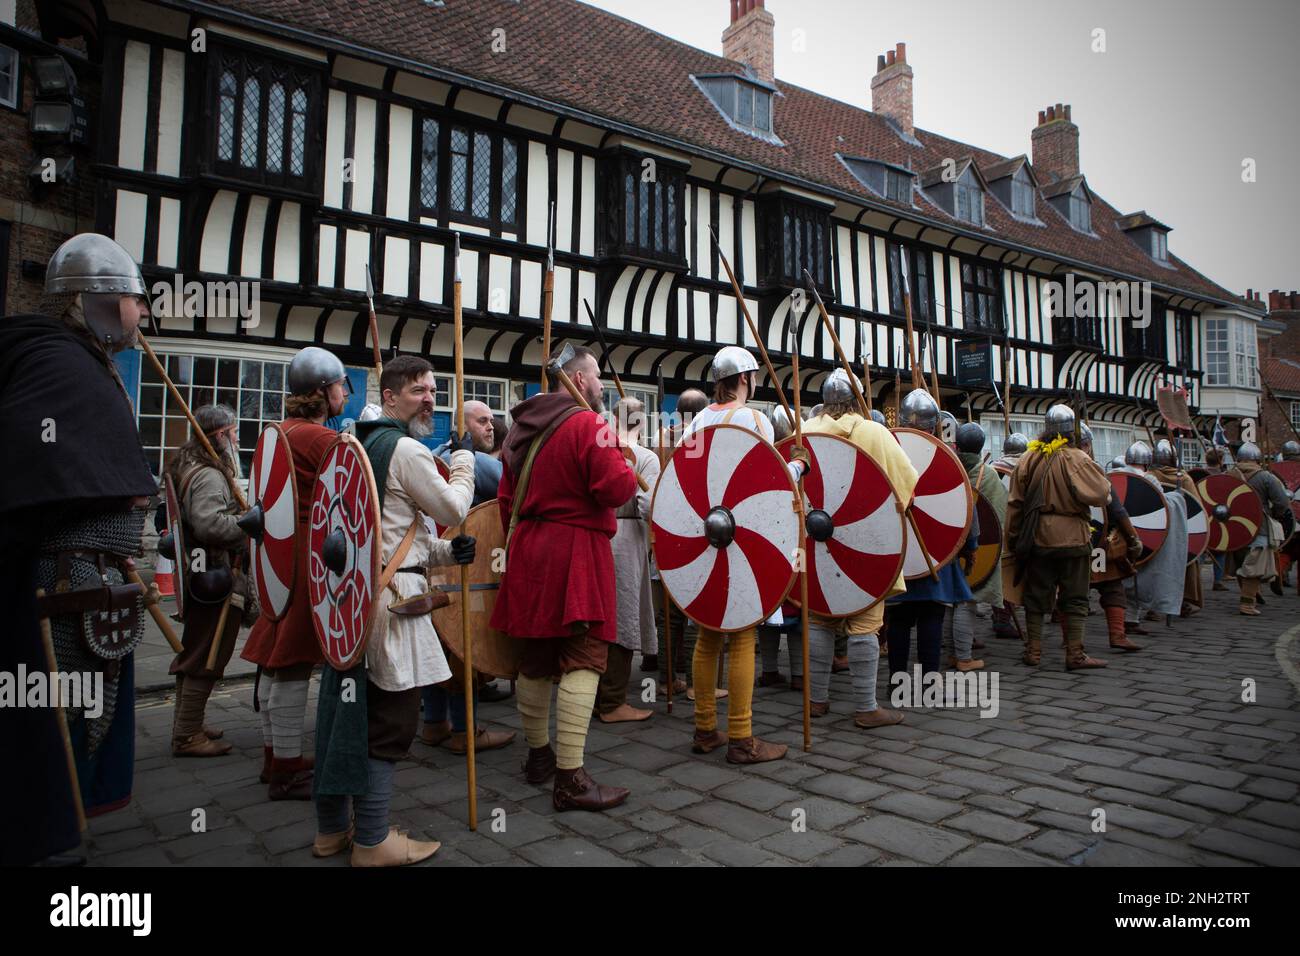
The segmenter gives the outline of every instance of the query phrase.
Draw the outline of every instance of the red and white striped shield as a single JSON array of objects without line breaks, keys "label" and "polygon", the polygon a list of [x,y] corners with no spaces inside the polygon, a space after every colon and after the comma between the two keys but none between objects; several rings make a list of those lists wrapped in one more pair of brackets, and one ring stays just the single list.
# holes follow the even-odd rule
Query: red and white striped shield
[{"label": "red and white striped shield", "polygon": [[700,429],[673,452],[656,485],[651,509],[652,545],[655,559],[673,602],[702,627],[725,632],[744,630],[769,618],[785,598],[795,581],[799,523],[795,486],[778,451],[760,436],[740,426],[721,424]]},{"label": "red and white striped shield", "polygon": [[935,436],[911,428],[894,428],[893,433],[919,475],[911,509],[921,540],[908,528],[903,574],[910,581],[930,574],[927,553],[936,570],[953,560],[961,549],[970,528],[974,505],[974,494],[967,474],[956,454]]},{"label": "red and white striped shield", "polygon": [[342,434],[323,457],[314,483],[309,532],[309,590],[314,630],[326,661],[337,670],[347,670],[355,666],[363,653],[373,616],[381,559],[381,518],[375,480],[367,457],[360,443],[352,435]]},{"label": "red and white striped shield", "polygon": [[[809,454],[811,469],[803,480],[805,503],[805,544],[809,611],[826,616],[843,617],[868,609],[884,598],[898,577],[903,562],[904,514],[885,472],[861,448],[838,436],[805,433],[802,439]],[[788,461],[795,444],[791,436],[776,446]]]},{"label": "red and white striped shield", "polygon": [[250,539],[251,557],[249,569],[263,613],[274,621],[280,620],[287,612],[293,593],[297,554],[296,540],[298,507],[294,466],[286,435],[278,424],[267,425],[261,434],[254,452],[249,479],[249,492],[254,507],[261,510],[262,533]]},{"label": "red and white striped shield", "polygon": [[1143,474],[1117,470],[1107,474],[1116,498],[1128,513],[1131,522],[1143,547],[1142,553],[1134,563],[1134,567],[1141,567],[1161,549],[1168,537],[1169,509],[1162,490],[1157,482]]},{"label": "red and white striped shield", "polygon": [[1198,560],[1205,551],[1208,545],[1210,536],[1209,517],[1205,508],[1198,495],[1183,491],[1187,512],[1188,552],[1188,564]]},{"label": "red and white striped shield", "polygon": [[1209,550],[1216,553],[1232,551],[1249,546],[1258,533],[1263,520],[1263,512],[1257,495],[1246,482],[1230,474],[1213,474],[1203,478],[1198,484],[1198,492],[1209,514]]},{"label": "red and white striped shield", "polygon": [[170,473],[164,474],[164,497],[167,522],[167,531],[171,534],[174,550],[173,564],[174,568],[175,597],[179,619],[184,620],[187,581],[191,572],[191,563],[192,557],[188,552],[186,543],[178,493]]}]

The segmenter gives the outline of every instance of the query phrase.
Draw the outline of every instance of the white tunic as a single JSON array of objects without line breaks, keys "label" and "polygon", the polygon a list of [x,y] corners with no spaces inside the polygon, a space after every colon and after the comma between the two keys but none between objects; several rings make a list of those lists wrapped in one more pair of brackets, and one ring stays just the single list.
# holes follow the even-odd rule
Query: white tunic
[{"label": "white tunic", "polygon": [[611,543],[615,574],[617,617],[617,644],[629,650],[641,649],[645,653],[657,653],[657,641],[650,580],[648,519],[653,491],[660,473],[658,457],[652,450],[638,445],[631,445],[636,457],[635,472],[646,481],[648,491],[637,490],[635,495],[616,511],[617,531]]},{"label": "white tunic", "polygon": [[[432,451],[411,437],[401,437],[395,447],[388,473],[381,524],[383,563],[387,565],[413,521],[422,513],[446,527],[461,523],[471,506],[474,482],[474,455],[466,450],[452,453],[449,483],[440,476]],[[385,691],[396,692],[443,682],[452,675],[429,615],[393,615],[387,611],[390,602],[415,596],[428,590],[423,574],[396,573],[390,587],[381,592],[367,645],[366,658],[369,679]],[[435,539],[421,519],[410,549],[401,562],[401,567],[425,567],[452,563],[450,542]]]}]

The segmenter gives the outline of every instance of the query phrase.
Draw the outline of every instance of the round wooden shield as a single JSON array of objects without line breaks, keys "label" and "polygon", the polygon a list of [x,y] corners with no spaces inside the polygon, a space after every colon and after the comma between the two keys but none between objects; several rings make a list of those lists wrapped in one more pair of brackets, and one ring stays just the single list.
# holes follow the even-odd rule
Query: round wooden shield
[{"label": "round wooden shield", "polygon": [[980,528],[976,552],[969,571],[965,574],[968,585],[973,591],[982,587],[999,568],[1003,544],[1003,532],[1002,525],[993,506],[981,492],[976,491],[975,510],[978,516]]},{"label": "round wooden shield", "polygon": [[1182,490],[1187,509],[1188,563],[1197,561],[1207,548],[1210,536],[1209,517],[1205,508],[1198,495]]},{"label": "round wooden shield", "polygon": [[675,604],[702,627],[724,632],[744,630],[769,618],[777,610],[795,582],[799,531],[796,488],[778,451],[758,434],[738,426],[723,424],[701,428],[675,449],[655,486],[651,512],[652,549],[663,580]]},{"label": "round wooden shield", "polygon": [[[807,565],[809,610],[825,616],[844,617],[868,609],[884,598],[897,579],[903,562],[904,520],[902,509],[885,472],[858,445],[834,435],[805,433],[803,437],[812,468],[802,481],[805,499],[805,549]],[[778,443],[777,448],[788,461],[795,444],[793,436]],[[796,600],[800,592],[797,586],[790,597]]]},{"label": "round wooden shield", "polygon": [[[330,447],[322,461],[314,481],[309,531],[308,572],[313,628],[327,662],[338,671],[349,670],[361,659],[371,625],[382,558],[381,517],[375,480],[363,447],[352,435],[342,434]],[[332,557],[336,565],[330,568],[326,557]]]},{"label": "round wooden shield", "polygon": [[192,558],[187,549],[178,493],[170,473],[164,475],[164,498],[166,506],[167,524],[167,531],[171,534],[174,545],[173,571],[175,596],[178,617],[184,620],[187,581],[190,575],[190,562]]},{"label": "round wooden shield", "polygon": [[910,581],[930,574],[927,553],[936,570],[954,559],[964,544],[974,508],[974,493],[965,469],[955,453],[935,436],[911,428],[894,428],[893,433],[919,475],[911,506],[911,510],[921,541],[908,529],[903,575]]},{"label": "round wooden shield", "polygon": [[296,542],[298,509],[295,470],[286,435],[277,423],[267,425],[259,437],[254,453],[249,478],[249,494],[253,506],[262,512],[262,534],[250,539],[251,555],[249,569],[263,613],[271,620],[278,621],[286,614],[292,597],[296,570],[297,547]]},{"label": "round wooden shield", "polygon": [[[470,509],[464,523],[464,533],[476,539],[475,562],[468,566],[469,598],[469,628],[473,638],[472,666],[475,671],[497,677],[513,680],[517,675],[522,643],[491,627],[490,623],[499,591],[505,544],[505,537],[498,500],[492,499]],[[464,660],[461,606],[462,595],[460,565],[444,565],[430,568],[428,574],[429,588],[446,594],[451,602],[430,612],[434,627],[447,649],[459,659]],[[458,526],[443,530],[441,537],[449,541],[460,533]]]},{"label": "round wooden shield", "polygon": [[1300,489],[1300,461],[1288,460],[1275,462],[1269,465],[1269,470],[1282,481],[1288,492],[1295,492]]},{"label": "round wooden shield", "polygon": [[1200,497],[1209,515],[1209,550],[1218,553],[1237,550],[1248,546],[1258,533],[1263,520],[1263,512],[1258,497],[1246,482],[1230,474],[1214,474],[1204,478],[1197,484]]},{"label": "round wooden shield", "polygon": [[1163,546],[1168,536],[1169,514],[1168,506],[1160,486],[1143,474],[1116,470],[1107,476],[1114,490],[1115,497],[1125,509],[1143,547],[1142,553],[1134,563],[1134,567],[1140,567],[1152,558]]}]

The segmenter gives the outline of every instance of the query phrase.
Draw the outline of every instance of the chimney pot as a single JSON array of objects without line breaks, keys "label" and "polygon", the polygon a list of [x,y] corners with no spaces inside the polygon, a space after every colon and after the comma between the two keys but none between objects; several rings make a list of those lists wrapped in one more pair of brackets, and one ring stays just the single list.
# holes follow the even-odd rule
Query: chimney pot
[{"label": "chimney pot", "polygon": [[1055,107],[1049,106],[1046,112],[1047,116],[1047,120],[1050,122],[1054,121],[1056,117]]},{"label": "chimney pot", "polygon": [[1046,122],[1046,111],[1041,109],[1038,113],[1038,125],[1044,125]]},{"label": "chimney pot", "polygon": [[1072,108],[1070,104],[1066,104],[1064,108],[1064,117],[1066,121],[1071,121],[1071,116]]},{"label": "chimney pot", "polygon": [[877,58],[877,72],[871,81],[872,101],[872,111],[890,119],[907,136],[914,136],[913,113],[913,71],[906,61],[906,43],[898,42],[893,49],[888,50]]}]

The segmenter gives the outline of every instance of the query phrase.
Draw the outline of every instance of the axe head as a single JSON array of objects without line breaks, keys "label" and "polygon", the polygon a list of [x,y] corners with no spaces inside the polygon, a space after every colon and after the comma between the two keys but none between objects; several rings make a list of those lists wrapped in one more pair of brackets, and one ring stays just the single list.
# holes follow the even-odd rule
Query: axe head
[{"label": "axe head", "polygon": [[563,367],[570,363],[576,354],[571,343],[565,342],[559,353],[552,359],[547,362],[547,373],[553,375],[563,374]]}]

